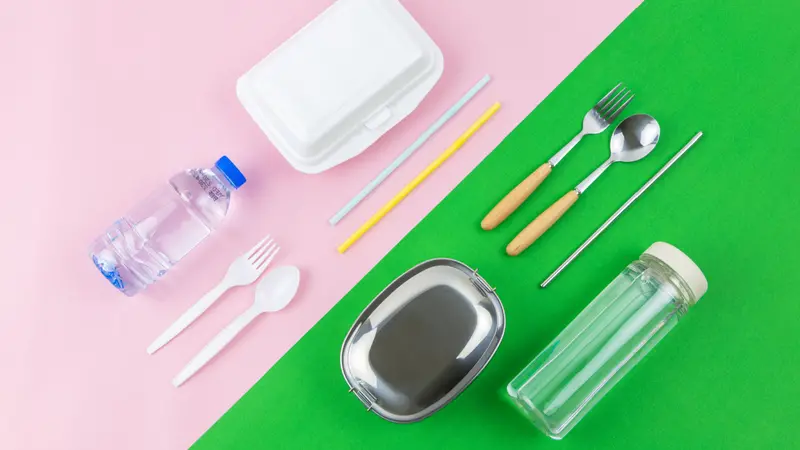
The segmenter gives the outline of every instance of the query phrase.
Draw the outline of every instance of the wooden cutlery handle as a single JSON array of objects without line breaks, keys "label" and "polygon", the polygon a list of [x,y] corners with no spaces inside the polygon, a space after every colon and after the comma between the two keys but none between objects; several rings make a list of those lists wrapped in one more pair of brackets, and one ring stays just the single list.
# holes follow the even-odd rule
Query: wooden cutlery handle
[{"label": "wooden cutlery handle", "polygon": [[481,222],[481,227],[485,230],[492,230],[500,224],[522,204],[527,199],[552,171],[552,166],[548,163],[544,163],[524,180],[519,184],[498,203]]},{"label": "wooden cutlery handle", "polygon": [[506,249],[508,255],[517,256],[531,245],[559,220],[568,209],[576,202],[579,197],[579,193],[575,190],[571,190],[542,213],[515,237]]}]

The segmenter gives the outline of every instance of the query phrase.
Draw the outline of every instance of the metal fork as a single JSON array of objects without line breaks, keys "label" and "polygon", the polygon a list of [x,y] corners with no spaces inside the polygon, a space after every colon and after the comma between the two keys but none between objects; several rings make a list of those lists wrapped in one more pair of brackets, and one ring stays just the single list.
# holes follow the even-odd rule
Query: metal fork
[{"label": "metal fork", "polygon": [[277,254],[280,248],[268,234],[251,249],[233,261],[222,281],[192,306],[153,342],[147,349],[148,353],[152,354],[169,342],[198,318],[226,292],[233,287],[249,285],[253,283],[260,277]]},{"label": "metal fork", "polygon": [[549,175],[554,167],[576,146],[584,136],[592,134],[599,134],[608,128],[610,124],[614,122],[628,105],[634,97],[632,91],[620,83],[605,95],[584,117],[582,130],[547,162],[542,165],[518,185],[498,203],[482,221],[481,225],[484,230],[491,230],[500,224],[522,204]]}]

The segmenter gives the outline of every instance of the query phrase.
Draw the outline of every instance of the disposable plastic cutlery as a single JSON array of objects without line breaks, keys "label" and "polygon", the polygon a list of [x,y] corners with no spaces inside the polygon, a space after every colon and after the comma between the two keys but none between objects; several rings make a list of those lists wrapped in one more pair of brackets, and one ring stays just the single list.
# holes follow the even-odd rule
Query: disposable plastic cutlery
[{"label": "disposable plastic cutlery", "polygon": [[625,87],[620,83],[609,92],[585,115],[581,132],[576,136],[549,160],[538,168],[518,185],[497,204],[481,222],[481,227],[485,230],[491,230],[498,226],[522,204],[538,187],[549,175],[554,167],[575,147],[585,135],[601,133],[609,127],[619,116],[634,97],[630,90]]},{"label": "disposable plastic cutlery", "polygon": [[192,376],[223,349],[229,343],[250,323],[261,314],[269,312],[276,312],[286,307],[294,297],[298,289],[300,281],[300,274],[299,269],[293,266],[281,266],[269,272],[259,284],[256,289],[255,300],[251,307],[235,319],[204,347],[173,380],[173,385],[178,387]]},{"label": "disposable plastic cutlery", "polygon": [[280,249],[274,241],[268,234],[267,236],[231,264],[224,278],[219,284],[206,294],[188,310],[153,342],[147,349],[148,353],[152,354],[169,342],[191,324],[222,296],[225,292],[234,287],[252,284],[262,275]]}]

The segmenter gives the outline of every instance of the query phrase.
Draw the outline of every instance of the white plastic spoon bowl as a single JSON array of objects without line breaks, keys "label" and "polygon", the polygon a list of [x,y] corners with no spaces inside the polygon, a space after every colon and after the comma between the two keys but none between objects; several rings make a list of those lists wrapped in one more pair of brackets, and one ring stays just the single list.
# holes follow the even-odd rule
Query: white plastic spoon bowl
[{"label": "white plastic spoon bowl", "polygon": [[296,295],[300,281],[300,272],[298,268],[293,266],[280,266],[267,273],[259,283],[256,289],[255,300],[251,307],[235,319],[227,326],[200,351],[173,380],[173,385],[177,387],[181,385],[198,371],[224,348],[229,343],[249,324],[262,313],[276,312],[286,307]]}]

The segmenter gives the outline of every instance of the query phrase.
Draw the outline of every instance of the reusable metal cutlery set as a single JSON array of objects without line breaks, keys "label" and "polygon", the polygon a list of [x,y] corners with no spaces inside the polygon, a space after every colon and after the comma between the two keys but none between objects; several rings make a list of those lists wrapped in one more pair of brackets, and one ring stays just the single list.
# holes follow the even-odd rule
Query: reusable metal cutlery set
[{"label": "reusable metal cutlery set", "polygon": [[[611,165],[617,162],[635,162],[647,156],[655,147],[659,140],[660,130],[658,122],[651,116],[644,114],[638,114],[626,118],[617,126],[612,135],[610,143],[610,157],[572,190],[568,192],[526,226],[507,246],[506,251],[509,256],[517,256],[529,247],[559,220],[577,201],[585,192]],[[539,167],[512,190],[488,213],[481,223],[481,227],[487,231],[496,228],[529,198],[554,169],[580,141],[586,135],[602,133],[618,118],[634,98],[634,93],[620,83],[605,95],[584,117],[582,130],[568,143],[551,158]],[[698,140],[702,133],[698,133],[692,141],[680,152],[619,210],[574,254],[541,286],[544,287],[608,226],[682,155]]]},{"label": "reusable metal cutlery set", "polygon": [[549,160],[543,164],[517,186],[499,202],[483,220],[480,224],[484,230],[491,230],[498,226],[520,206],[538,187],[550,174],[553,170],[563,159],[580,141],[585,135],[598,134],[606,130],[627,106],[634,97],[630,91],[619,84],[604,97],[585,115],[581,132],[576,136]]}]

